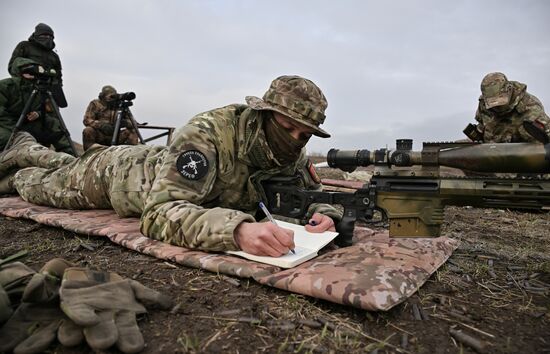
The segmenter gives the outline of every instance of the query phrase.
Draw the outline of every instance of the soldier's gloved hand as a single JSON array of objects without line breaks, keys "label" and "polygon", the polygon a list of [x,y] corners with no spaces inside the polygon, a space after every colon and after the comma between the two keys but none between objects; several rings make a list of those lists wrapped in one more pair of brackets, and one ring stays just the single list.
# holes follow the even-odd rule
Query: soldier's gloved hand
[{"label": "soldier's gloved hand", "polygon": [[23,295],[23,302],[16,310],[9,320],[0,330],[0,352],[12,350],[16,353],[39,353],[43,351],[54,341],[57,336],[61,343],[67,346],[76,345],[82,341],[82,330],[66,317],[59,307],[58,291],[61,281],[61,276],[66,268],[72,264],[61,259],[53,259],[44,265],[40,272],[34,275],[25,288]]},{"label": "soldier's gloved hand", "polygon": [[114,132],[114,125],[113,125],[109,123],[105,122],[100,124],[99,130],[105,135],[111,136]]},{"label": "soldier's gloved hand", "polygon": [[84,327],[83,331],[87,342],[93,349],[100,350],[108,348],[115,344],[123,353],[135,353],[141,351],[144,346],[144,341],[136,321],[136,315],[146,312],[145,306],[157,305],[165,309],[171,307],[171,300],[158,292],[144,286],[136,281],[122,278],[118,274],[110,272],[94,271],[83,268],[68,268],[64,275],[60,292],[62,311],[78,325]]},{"label": "soldier's gloved hand", "polygon": [[26,117],[28,121],[33,121],[39,118],[40,117],[40,113],[36,111],[31,111],[33,112],[29,112]]}]

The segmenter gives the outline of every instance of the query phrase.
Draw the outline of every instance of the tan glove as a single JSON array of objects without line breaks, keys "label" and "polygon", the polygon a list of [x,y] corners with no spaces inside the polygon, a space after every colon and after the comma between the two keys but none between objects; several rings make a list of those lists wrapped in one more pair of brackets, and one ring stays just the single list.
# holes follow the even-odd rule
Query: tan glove
[{"label": "tan glove", "polygon": [[83,268],[68,268],[65,272],[60,290],[61,308],[66,315],[78,325],[84,327],[83,331],[87,342],[93,349],[98,350],[109,348],[116,343],[117,347],[124,353],[135,353],[141,351],[144,346],[144,341],[136,321],[136,315],[146,312],[145,306],[157,305],[167,310],[171,305],[171,300],[158,292],[144,286],[136,281],[122,278],[118,274],[110,272],[94,271]]},{"label": "tan glove", "polygon": [[35,274],[24,289],[22,299],[23,303],[19,306],[9,320],[0,330],[0,353],[12,350],[16,353],[27,354],[43,352],[55,339],[57,335],[61,343],[68,346],[79,344],[82,340],[82,330],[74,325],[59,308],[58,290],[61,282],[61,277],[65,269],[73,264],[61,259],[53,259],[44,265],[40,272]]}]

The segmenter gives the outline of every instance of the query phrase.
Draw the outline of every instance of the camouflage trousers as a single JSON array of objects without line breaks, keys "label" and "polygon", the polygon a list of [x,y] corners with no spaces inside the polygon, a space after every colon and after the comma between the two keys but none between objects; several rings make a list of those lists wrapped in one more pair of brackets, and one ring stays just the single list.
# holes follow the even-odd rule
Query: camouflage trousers
[{"label": "camouflage trousers", "polygon": [[[120,146],[106,147],[95,144],[80,157],[65,165],[55,169],[49,169],[41,165],[39,160],[33,161],[37,167],[31,167],[20,170],[14,175],[14,187],[23,199],[34,204],[51,206],[67,209],[113,209],[121,216],[140,216],[143,210],[144,203],[150,189],[150,179],[142,177],[143,166],[137,165],[136,161],[149,150],[144,146]],[[55,157],[55,151],[46,152],[51,158]]]}]

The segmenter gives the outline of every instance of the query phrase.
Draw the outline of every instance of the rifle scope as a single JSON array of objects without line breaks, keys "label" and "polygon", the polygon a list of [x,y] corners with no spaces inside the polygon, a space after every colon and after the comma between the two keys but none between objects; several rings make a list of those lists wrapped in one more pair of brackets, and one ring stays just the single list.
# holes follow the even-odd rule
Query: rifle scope
[{"label": "rifle scope", "polygon": [[327,155],[327,162],[330,167],[337,168],[347,172],[352,172],[358,167],[366,167],[372,165],[391,167],[426,166],[443,166],[480,172],[505,173],[550,173],[550,144],[530,143],[491,143],[456,146],[446,143],[425,143],[422,151],[411,151],[412,145],[404,140],[399,140],[395,150],[381,149],[370,151],[365,149],[361,150],[347,150],[331,149]]},{"label": "rifle scope", "polygon": [[119,100],[123,100],[130,101],[136,98],[136,94],[133,92],[127,92],[123,93],[117,94],[114,96],[114,99]]}]

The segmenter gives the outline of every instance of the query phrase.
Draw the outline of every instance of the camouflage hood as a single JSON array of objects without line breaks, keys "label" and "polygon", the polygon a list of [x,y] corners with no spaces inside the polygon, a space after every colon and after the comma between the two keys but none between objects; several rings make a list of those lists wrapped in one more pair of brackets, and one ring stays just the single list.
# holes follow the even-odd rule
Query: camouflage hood
[{"label": "camouflage hood", "polygon": [[510,102],[510,106],[512,109],[515,108],[524,97],[526,92],[526,88],[527,88],[526,84],[521,83],[516,81],[510,81],[510,82],[512,89],[512,97]]}]

